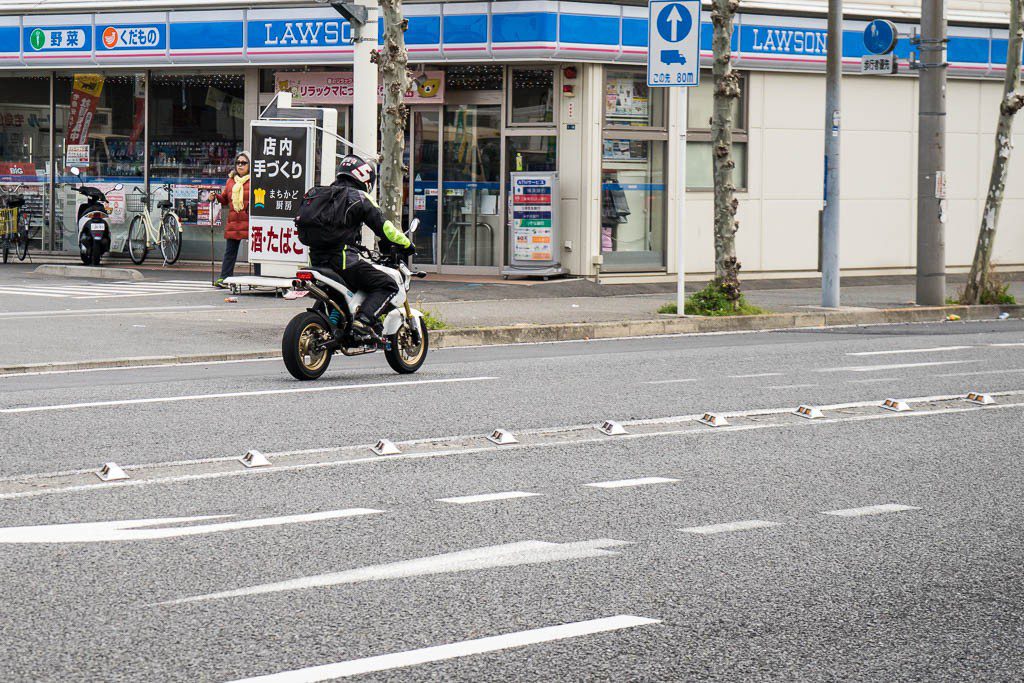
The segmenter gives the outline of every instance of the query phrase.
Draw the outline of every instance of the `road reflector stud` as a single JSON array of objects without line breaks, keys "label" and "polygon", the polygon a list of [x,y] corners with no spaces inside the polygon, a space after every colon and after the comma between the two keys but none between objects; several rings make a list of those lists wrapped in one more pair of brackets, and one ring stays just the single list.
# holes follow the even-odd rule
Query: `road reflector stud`
[{"label": "road reflector stud", "polygon": [[250,468],[263,467],[271,465],[270,460],[258,450],[253,449],[246,452],[246,454],[238,459],[245,467]]},{"label": "road reflector stud", "polygon": [[506,445],[519,443],[518,439],[510,432],[503,429],[496,429],[486,438],[490,441],[498,445]]},{"label": "road reflector stud", "polygon": [[912,409],[907,402],[900,400],[890,398],[885,400],[879,405],[884,409],[896,412],[900,412],[911,411]]},{"label": "road reflector stud", "polygon": [[808,419],[814,419],[823,418],[824,416],[820,409],[809,405],[800,405],[794,412],[794,414]]},{"label": "road reflector stud", "polygon": [[96,474],[101,481],[107,482],[112,481],[127,480],[129,477],[120,466],[113,462],[109,462],[104,464]]},{"label": "road reflector stud", "polygon": [[966,401],[980,405],[989,405],[997,403],[989,394],[974,392],[969,392],[965,398]]},{"label": "road reflector stud", "polygon": [[376,454],[381,456],[401,454],[401,450],[391,441],[386,439],[381,439],[370,449]]},{"label": "road reflector stud", "polygon": [[624,427],[620,423],[613,421],[605,421],[599,429],[603,433],[610,436],[622,435],[627,433]]},{"label": "road reflector stud", "polygon": [[725,417],[721,415],[713,413],[704,413],[702,418],[698,420],[701,423],[713,427],[727,426],[729,424]]}]

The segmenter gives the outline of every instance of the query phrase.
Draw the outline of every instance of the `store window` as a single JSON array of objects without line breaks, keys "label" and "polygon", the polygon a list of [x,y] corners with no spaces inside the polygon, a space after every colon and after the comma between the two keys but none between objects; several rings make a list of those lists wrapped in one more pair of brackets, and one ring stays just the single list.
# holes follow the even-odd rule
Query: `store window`
[{"label": "store window", "polygon": [[220,204],[209,199],[211,192],[223,189],[237,153],[242,150],[246,126],[244,111],[244,78],[242,74],[153,74],[150,90],[149,124],[150,184],[157,198],[165,198],[169,190],[185,228],[182,258],[210,257],[210,232],[220,221]]},{"label": "store window", "polygon": [[445,72],[446,81],[445,85],[446,91],[502,91],[504,81],[504,67],[500,65],[486,64],[472,65],[450,65],[446,67]]},{"label": "store window", "polygon": [[555,73],[553,68],[516,67],[511,69],[509,98],[510,102],[510,125],[550,125],[554,123],[554,89]]},{"label": "store window", "polygon": [[57,73],[54,82],[55,122],[54,159],[60,171],[55,193],[58,224],[61,228],[54,247],[66,251],[78,249],[77,206],[85,200],[68,184],[76,181],[70,170],[76,166],[81,174],[79,178],[104,192],[110,206],[109,222],[112,240],[111,253],[119,253],[124,247],[124,240],[131,217],[127,205],[129,195],[144,192],[145,120],[146,82],[143,73],[89,72]]},{"label": "store window", "polygon": [[50,77],[45,75],[29,76],[0,74],[0,190],[21,195],[25,202],[20,210],[28,214],[32,248],[48,247],[50,240],[49,217],[50,131]]},{"label": "store window", "polygon": [[609,271],[661,270],[665,264],[666,203],[666,163],[667,133],[664,127],[665,98],[663,89],[648,89],[646,82],[646,73],[641,69],[610,68],[605,71],[604,130],[602,142],[600,246],[604,260],[603,269]]},{"label": "store window", "polygon": [[606,71],[605,82],[605,101],[604,114],[606,127],[663,127],[665,102],[662,89],[656,88],[652,90],[648,88],[646,72],[633,69],[614,69],[610,68]]},{"label": "store window", "polygon": [[[688,105],[687,188],[693,190],[704,190],[713,189],[713,165],[711,135],[711,123],[713,108],[713,79],[710,72],[702,70],[699,85],[689,89]],[[748,141],[746,77],[740,73],[740,96],[734,103],[732,111],[733,127],[733,155],[735,164],[733,182],[738,189],[747,189],[747,155]]]}]

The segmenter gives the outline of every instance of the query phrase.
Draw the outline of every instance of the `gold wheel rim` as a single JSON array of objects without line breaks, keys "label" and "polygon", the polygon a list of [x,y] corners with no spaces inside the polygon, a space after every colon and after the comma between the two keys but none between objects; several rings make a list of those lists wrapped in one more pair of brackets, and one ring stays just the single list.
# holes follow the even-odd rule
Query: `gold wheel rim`
[{"label": "gold wheel rim", "polygon": [[311,322],[301,331],[299,339],[299,360],[307,370],[314,371],[318,370],[323,366],[327,359],[328,355],[326,350],[322,348],[317,352],[314,353],[314,349],[324,330],[322,326],[315,322]]},{"label": "gold wheel rim", "polygon": [[[398,337],[399,354],[407,365],[412,365],[418,362],[424,353],[424,346],[422,332],[419,344],[414,346],[412,340],[410,323],[406,323],[399,332]],[[415,354],[410,355],[409,350],[415,349]]]}]

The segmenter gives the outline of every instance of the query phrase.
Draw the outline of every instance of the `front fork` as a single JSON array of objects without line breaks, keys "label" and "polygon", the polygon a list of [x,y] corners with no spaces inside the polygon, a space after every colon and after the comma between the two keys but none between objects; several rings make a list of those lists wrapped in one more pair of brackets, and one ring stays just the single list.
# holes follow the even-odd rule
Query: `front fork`
[{"label": "front fork", "polygon": [[418,345],[421,341],[421,336],[419,324],[413,324],[415,319],[412,313],[411,307],[407,297],[404,303],[404,308],[407,320],[410,327],[410,331],[414,344]]}]

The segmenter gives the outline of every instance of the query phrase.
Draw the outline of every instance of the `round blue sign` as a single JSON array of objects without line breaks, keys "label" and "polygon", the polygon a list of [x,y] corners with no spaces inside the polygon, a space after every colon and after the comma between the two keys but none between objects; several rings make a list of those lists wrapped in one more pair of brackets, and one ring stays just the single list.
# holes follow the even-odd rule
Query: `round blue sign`
[{"label": "round blue sign", "polygon": [[684,40],[692,29],[693,23],[689,10],[681,4],[673,3],[665,6],[659,13],[656,20],[657,30],[663,40],[674,43]]},{"label": "round blue sign", "polygon": [[867,50],[874,54],[887,54],[893,51],[896,45],[898,34],[896,26],[892,21],[877,19],[870,22],[864,30],[864,43]]}]

